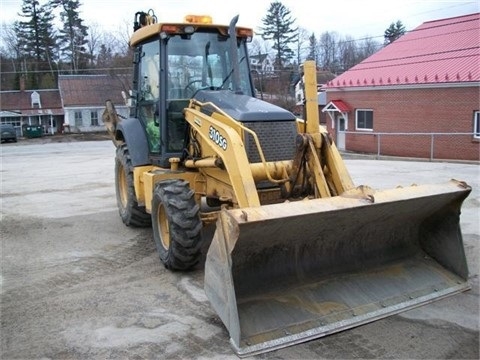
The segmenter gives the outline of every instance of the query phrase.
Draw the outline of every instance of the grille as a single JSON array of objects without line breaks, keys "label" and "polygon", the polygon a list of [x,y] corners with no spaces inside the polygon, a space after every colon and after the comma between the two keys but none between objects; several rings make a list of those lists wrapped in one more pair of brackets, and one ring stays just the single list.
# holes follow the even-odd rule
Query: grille
[{"label": "grille", "polygon": [[[286,160],[293,159],[295,149],[296,127],[295,121],[267,121],[265,122],[258,121],[254,122],[243,122],[244,125],[256,133],[259,139],[261,147],[267,162]],[[247,134],[245,141],[245,145],[248,158],[250,163],[261,162],[261,159],[254,140],[252,136]]]}]

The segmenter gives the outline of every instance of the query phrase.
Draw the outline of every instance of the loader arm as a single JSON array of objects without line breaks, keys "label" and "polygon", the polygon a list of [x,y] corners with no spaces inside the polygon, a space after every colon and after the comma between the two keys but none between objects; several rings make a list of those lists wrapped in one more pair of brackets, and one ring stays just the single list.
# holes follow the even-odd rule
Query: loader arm
[{"label": "loader arm", "polygon": [[250,170],[250,165],[246,155],[241,137],[230,124],[224,122],[207,115],[196,109],[188,107],[185,111],[185,118],[197,135],[201,137],[203,145],[210,144],[210,158],[214,159],[220,159],[219,168],[224,167],[228,176],[232,190],[231,197],[231,201],[238,204],[239,207],[254,207],[261,206],[252,174]]},{"label": "loader arm", "polygon": [[316,66],[314,61],[306,61],[303,66],[304,89],[303,87],[306,119],[297,119],[297,131],[299,132],[296,143],[296,154],[293,166],[294,168],[293,177],[296,177],[299,172],[303,171],[302,166],[308,164],[312,185],[315,189],[314,198],[324,198],[339,195],[354,188],[354,184],[341,156],[338,150],[324,127],[319,126],[316,72]]}]

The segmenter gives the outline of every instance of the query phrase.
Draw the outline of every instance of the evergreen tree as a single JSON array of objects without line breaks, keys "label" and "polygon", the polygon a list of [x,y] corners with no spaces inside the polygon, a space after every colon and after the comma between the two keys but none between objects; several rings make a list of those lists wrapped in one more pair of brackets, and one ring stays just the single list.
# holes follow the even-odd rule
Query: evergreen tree
[{"label": "evergreen tree", "polygon": [[60,14],[60,18],[63,25],[59,32],[59,40],[62,54],[67,60],[69,62],[72,73],[76,73],[78,70],[86,67],[88,62],[88,58],[86,46],[87,43],[88,27],[83,25],[83,21],[80,17],[79,12],[80,3],[79,0],[52,0],[52,5],[61,9]]},{"label": "evergreen tree", "polygon": [[283,68],[284,66],[294,55],[292,50],[289,46],[297,39],[297,28],[293,27],[296,20],[291,18],[290,14],[291,14],[290,10],[284,6],[280,1],[271,2],[267,15],[262,20],[264,27],[261,28],[262,32],[262,38],[265,40],[273,40],[273,44],[272,48],[276,51],[276,55],[275,66],[278,68]]},{"label": "evergreen tree", "polygon": [[105,44],[101,44],[99,53],[97,57],[97,66],[101,68],[106,68],[110,66],[112,62],[113,58],[113,56],[111,48],[106,46]]},{"label": "evergreen tree", "polygon": [[384,44],[387,45],[393,42],[403,35],[405,34],[406,30],[403,24],[399,19],[396,23],[391,23],[389,27],[385,30],[384,35]]},{"label": "evergreen tree", "polygon": [[32,88],[38,88],[42,86],[42,73],[46,70],[50,70],[50,79],[53,75],[55,66],[54,59],[54,51],[56,44],[56,40],[51,25],[54,17],[48,5],[40,5],[38,0],[23,0],[20,16],[26,20],[22,21],[16,21],[14,24],[14,29],[17,36],[20,59],[22,63],[21,68],[22,72],[27,75],[27,85]]},{"label": "evergreen tree", "polygon": [[313,32],[309,38],[309,48],[308,46],[309,51],[307,56],[307,60],[315,60],[317,63],[318,58],[317,53],[317,41],[314,33]]}]

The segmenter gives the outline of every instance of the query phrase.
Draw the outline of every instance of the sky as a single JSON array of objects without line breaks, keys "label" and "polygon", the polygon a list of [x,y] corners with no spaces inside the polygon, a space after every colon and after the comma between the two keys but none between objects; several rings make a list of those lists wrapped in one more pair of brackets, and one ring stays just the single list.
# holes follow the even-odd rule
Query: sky
[{"label": "sky", "polygon": [[[343,36],[347,35],[358,39],[366,36],[383,37],[384,32],[392,22],[401,21],[407,30],[411,30],[428,21],[480,12],[480,0],[350,0],[318,1],[294,0],[279,0],[290,12],[291,19],[296,19],[296,25],[318,35],[326,31],[335,32]],[[138,11],[147,11],[152,8],[160,22],[182,21],[186,14],[203,14],[212,16],[215,23],[229,23],[234,16],[239,15],[238,26],[252,27],[257,32],[262,25],[262,20],[268,12],[270,5],[274,0],[239,0],[233,1],[199,0],[81,0],[80,13],[86,25],[96,24],[108,31],[120,31],[133,26],[134,14]],[[17,14],[21,11],[22,0],[0,0],[0,24],[7,23],[20,19]],[[47,0],[39,0],[41,4]]]}]

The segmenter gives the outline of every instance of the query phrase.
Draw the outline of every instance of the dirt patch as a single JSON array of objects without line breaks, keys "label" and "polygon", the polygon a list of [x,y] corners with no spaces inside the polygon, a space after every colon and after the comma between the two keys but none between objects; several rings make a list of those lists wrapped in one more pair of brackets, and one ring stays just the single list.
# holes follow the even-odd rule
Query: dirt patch
[{"label": "dirt patch", "polygon": [[67,142],[90,141],[99,141],[110,140],[109,134],[105,131],[106,132],[94,132],[74,133],[70,133],[49,135],[45,135],[41,137],[33,138],[19,138],[17,143],[23,144],[30,143],[34,144],[43,143],[62,143]]}]

